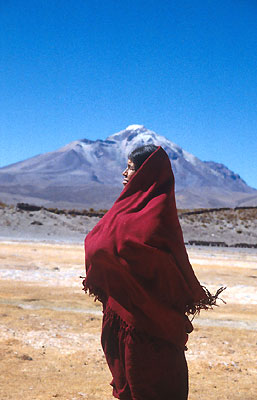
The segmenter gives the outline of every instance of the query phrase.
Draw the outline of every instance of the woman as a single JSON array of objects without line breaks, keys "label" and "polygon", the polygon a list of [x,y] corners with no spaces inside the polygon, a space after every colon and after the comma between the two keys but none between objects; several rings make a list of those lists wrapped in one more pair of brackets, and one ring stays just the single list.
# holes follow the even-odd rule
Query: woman
[{"label": "woman", "polygon": [[103,303],[102,345],[112,376],[113,396],[122,400],[186,400],[188,395],[188,372],[184,352],[188,334],[194,329],[186,314],[194,314],[202,308],[208,308],[215,304],[216,299],[222,288],[213,296],[199,283],[189,262],[176,209],[174,189],[174,178],[168,155],[160,146],[148,145],[136,149],[129,155],[128,166],[124,172],[123,191],[112,207],[87,236],[85,241],[86,267],[87,275],[83,282],[84,289]]}]

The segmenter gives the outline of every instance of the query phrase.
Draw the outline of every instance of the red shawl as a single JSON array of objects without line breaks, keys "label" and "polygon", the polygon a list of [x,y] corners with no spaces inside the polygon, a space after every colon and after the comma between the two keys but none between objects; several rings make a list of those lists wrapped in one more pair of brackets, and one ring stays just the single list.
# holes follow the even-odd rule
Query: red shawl
[{"label": "red shawl", "polygon": [[174,190],[174,177],[169,159],[165,151],[160,146],[142,165],[132,177],[112,207],[87,236],[85,240],[86,268],[86,277],[83,282],[85,290],[93,294],[105,304],[125,322],[128,327],[134,328],[139,332],[162,338],[184,348],[188,332],[192,331],[192,326],[185,314],[189,310],[194,310],[194,304],[208,304],[208,297],[198,281],[189,262],[177,213]]}]

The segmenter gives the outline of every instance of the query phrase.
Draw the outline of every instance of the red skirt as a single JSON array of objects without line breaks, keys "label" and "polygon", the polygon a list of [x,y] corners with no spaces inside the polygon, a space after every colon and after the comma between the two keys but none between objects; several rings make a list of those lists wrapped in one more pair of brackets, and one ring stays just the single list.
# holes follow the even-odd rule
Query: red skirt
[{"label": "red skirt", "polygon": [[117,315],[107,307],[104,312],[101,341],[104,353],[113,378],[111,384],[113,387],[113,396],[121,400],[187,400],[188,396],[188,370],[184,352],[183,350],[172,344],[163,340],[145,335],[141,336],[132,331]]}]

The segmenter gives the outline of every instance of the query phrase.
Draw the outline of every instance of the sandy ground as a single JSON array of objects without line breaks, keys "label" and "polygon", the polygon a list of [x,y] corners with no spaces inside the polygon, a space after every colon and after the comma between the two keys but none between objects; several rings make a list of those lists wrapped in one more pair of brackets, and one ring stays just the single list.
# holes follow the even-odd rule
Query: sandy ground
[{"label": "sandy ground", "polygon": [[[46,400],[50,399],[71,400],[88,399],[108,400],[112,399],[110,383],[111,377],[100,344],[101,316],[101,306],[83,293],[79,276],[84,274],[84,254],[82,245],[1,241],[0,246],[0,334],[0,400]],[[221,286],[228,286],[222,298],[228,303],[204,313],[194,321],[195,330],[190,337],[186,354],[190,373],[190,400],[224,400],[228,399],[253,400],[257,398],[256,340],[257,318],[256,310],[257,300],[257,252],[253,250],[194,248],[189,250],[190,259],[201,282],[213,290]]]}]

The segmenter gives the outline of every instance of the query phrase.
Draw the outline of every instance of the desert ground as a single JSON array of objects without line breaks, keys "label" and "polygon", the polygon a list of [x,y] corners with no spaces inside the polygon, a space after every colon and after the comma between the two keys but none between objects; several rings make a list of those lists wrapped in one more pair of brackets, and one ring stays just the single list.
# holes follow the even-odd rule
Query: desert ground
[{"label": "desert ground", "polygon": [[[0,243],[0,329],[1,333],[0,346],[1,361],[0,370],[0,400],[46,400],[50,399],[71,400],[112,400],[112,392],[109,383],[111,379],[100,344],[101,316],[101,304],[96,302],[82,291],[80,275],[84,275],[84,253],[82,244],[68,243],[51,243],[36,241],[14,241],[3,239]],[[194,320],[194,331],[190,336],[186,353],[190,374],[190,400],[255,400],[257,396],[256,342],[257,316],[256,312],[257,296],[256,288],[257,280],[257,253],[255,249],[209,248],[193,247],[188,249],[191,262],[200,281],[213,291],[222,286],[228,286],[222,297],[228,304],[219,303],[220,307],[203,313]]]}]

